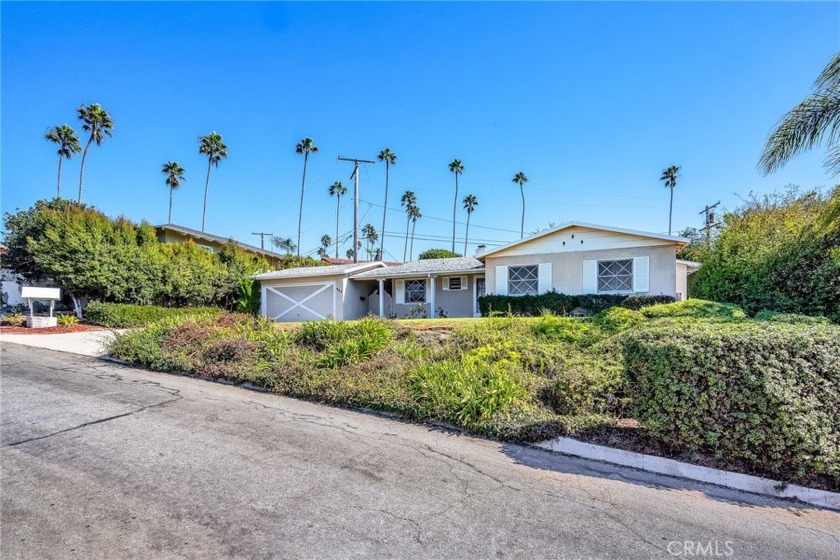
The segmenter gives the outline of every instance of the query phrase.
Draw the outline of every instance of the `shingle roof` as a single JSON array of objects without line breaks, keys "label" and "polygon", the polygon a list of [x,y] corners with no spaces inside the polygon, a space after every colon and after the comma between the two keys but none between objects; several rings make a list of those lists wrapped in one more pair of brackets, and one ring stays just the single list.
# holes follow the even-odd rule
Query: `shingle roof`
[{"label": "shingle roof", "polygon": [[376,269],[353,275],[352,279],[374,278],[417,275],[456,272],[482,271],[484,267],[482,262],[472,257],[459,257],[453,258],[433,259],[414,261],[399,265]]},{"label": "shingle roof", "polygon": [[364,263],[336,265],[302,267],[290,268],[256,275],[252,278],[260,280],[320,276],[337,275],[352,273],[355,271],[362,272],[375,267],[379,267],[384,266],[379,262],[368,262]]},{"label": "shingle roof", "polygon": [[181,233],[181,234],[200,239],[204,239],[222,244],[232,242],[242,249],[273,258],[281,258],[283,255],[252,245],[238,241],[232,238],[227,238],[211,234],[183,226],[172,224],[163,224],[154,226],[157,231],[164,230],[169,230]]}]

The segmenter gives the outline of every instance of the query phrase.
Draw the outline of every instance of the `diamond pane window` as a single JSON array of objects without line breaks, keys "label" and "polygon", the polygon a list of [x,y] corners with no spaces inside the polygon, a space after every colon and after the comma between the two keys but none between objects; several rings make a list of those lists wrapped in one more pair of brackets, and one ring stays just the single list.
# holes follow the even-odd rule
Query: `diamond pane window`
[{"label": "diamond pane window", "polygon": [[407,280],[405,283],[405,303],[425,303],[426,287],[426,280],[422,279],[417,280]]},{"label": "diamond pane window", "polygon": [[633,290],[633,274],[632,259],[624,259],[626,260],[604,261],[598,261],[598,292],[627,292]]},{"label": "diamond pane window", "polygon": [[530,266],[511,266],[508,270],[508,295],[536,295],[538,292],[538,265]]}]

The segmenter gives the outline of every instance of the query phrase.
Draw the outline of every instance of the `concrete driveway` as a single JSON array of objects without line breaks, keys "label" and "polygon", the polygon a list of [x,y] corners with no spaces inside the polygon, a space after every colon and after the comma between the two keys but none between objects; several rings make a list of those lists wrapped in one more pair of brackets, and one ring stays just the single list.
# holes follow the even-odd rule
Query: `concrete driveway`
[{"label": "concrete driveway", "polygon": [[840,513],[552,454],[548,452],[465,437],[364,414],[191,379],[119,367],[90,358],[7,344],[2,346],[2,516],[0,555],[4,558],[683,558],[695,557],[835,559],[840,551]]},{"label": "concrete driveway", "polygon": [[115,330],[97,330],[58,334],[0,334],[0,342],[8,342],[33,347],[59,351],[87,356],[102,356],[105,352],[105,344],[111,340],[114,332],[126,332],[125,328]]}]

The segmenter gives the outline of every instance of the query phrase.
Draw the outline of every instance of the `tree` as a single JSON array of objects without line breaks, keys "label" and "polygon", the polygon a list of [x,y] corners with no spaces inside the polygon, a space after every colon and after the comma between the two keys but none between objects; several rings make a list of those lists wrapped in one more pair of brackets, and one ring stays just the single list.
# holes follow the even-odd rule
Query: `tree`
[{"label": "tree", "polygon": [[462,255],[451,251],[447,249],[439,248],[432,248],[434,249],[429,249],[419,254],[418,260],[424,260],[461,257]]},{"label": "tree", "polygon": [[282,238],[279,236],[272,236],[271,240],[271,244],[280,249],[284,250],[287,256],[288,256],[298,248],[292,238]]},{"label": "tree", "polygon": [[526,176],[524,172],[519,172],[514,175],[512,182],[519,184],[522,203],[521,226],[520,231],[520,237],[523,238],[524,236],[524,227],[525,207],[524,188],[524,184],[529,181],[528,177]]},{"label": "tree", "polygon": [[184,176],[185,170],[175,161],[171,161],[162,165],[162,173],[166,175],[165,183],[169,188],[169,200],[168,223],[171,224],[171,222],[173,192],[180,187],[181,181],[186,181]]},{"label": "tree", "polygon": [[91,144],[95,141],[98,147],[104,140],[104,135],[111,136],[114,125],[113,121],[109,113],[98,104],[85,105],[83,104],[77,109],[78,117],[83,123],[82,129],[91,133],[83,151],[80,172],[80,178],[78,198],[77,202],[81,202],[82,197],[84,170],[88,150]]},{"label": "tree", "polygon": [[669,222],[668,235],[671,235],[672,227],[673,190],[677,185],[677,181],[681,168],[682,167],[672,165],[662,171],[660,181],[663,181],[666,188],[670,188]]},{"label": "tree", "polygon": [[314,143],[311,138],[305,137],[296,146],[295,150],[297,154],[304,154],[304,160],[302,182],[299,209],[299,215],[297,239],[297,244],[296,246],[298,250],[297,256],[300,256],[299,250],[301,239],[302,218],[306,175],[308,159],[310,153],[317,153],[319,149]]},{"label": "tree", "polygon": [[351,248],[346,251],[346,258],[351,260],[354,258],[355,254],[354,250]]},{"label": "tree", "polygon": [[423,216],[418,206],[413,205],[410,210],[409,217],[412,223],[411,236],[411,242],[409,252],[409,260],[413,259],[412,258],[413,252],[413,243],[415,235],[416,222]]},{"label": "tree", "polygon": [[340,225],[340,197],[347,193],[347,188],[343,186],[340,181],[335,181],[334,184],[329,187],[329,196],[336,196],[336,235],[335,240],[336,244],[335,249],[335,255],[337,259],[339,255],[340,235],[339,229]]},{"label": "tree", "polygon": [[385,190],[383,208],[383,214],[380,245],[379,251],[380,257],[384,254],[384,243],[386,227],[386,218],[388,207],[389,177],[389,166],[397,163],[397,155],[388,148],[386,148],[380,152],[377,157],[380,161],[384,161],[386,166],[386,175]]},{"label": "tree", "polygon": [[463,207],[466,211],[468,215],[467,217],[465,239],[465,245],[464,254],[467,254],[469,226],[471,214],[472,214],[479,203],[477,197],[472,194],[468,194],[463,200]]},{"label": "tree", "polygon": [[228,158],[227,147],[224,143],[221,135],[214,131],[207,135],[198,137],[199,145],[199,153],[207,156],[208,160],[208,165],[205,186],[202,219],[202,232],[205,232],[207,203],[208,197],[210,174],[212,166],[218,167],[220,161],[224,158]]},{"label": "tree", "polygon": [[372,260],[374,253],[373,247],[376,242],[379,238],[379,236],[372,224],[366,224],[362,229],[362,236],[368,245],[366,250],[369,260]]},{"label": "tree", "polygon": [[813,85],[813,93],[783,117],[768,138],[761,154],[758,166],[766,175],[780,168],[796,155],[821,145],[824,140],[828,149],[825,165],[830,174],[837,175],[840,170],[840,101],[840,52],[831,59]]},{"label": "tree", "polygon": [[326,257],[328,253],[329,248],[332,243],[332,238],[328,234],[324,234],[321,238],[321,245],[319,248],[318,253],[321,258]]},{"label": "tree", "polygon": [[455,192],[453,205],[452,236],[451,252],[455,252],[456,219],[456,215],[458,199],[458,176],[463,173],[464,167],[460,159],[454,159],[449,165],[449,170],[454,174],[455,182]]},{"label": "tree", "polygon": [[58,167],[57,190],[57,198],[60,198],[61,175],[63,159],[69,159],[75,154],[81,151],[80,142],[73,128],[66,124],[58,126],[54,126],[45,133],[45,139],[58,145]]},{"label": "tree", "polygon": [[408,253],[409,231],[412,209],[415,205],[417,200],[415,193],[408,189],[401,197],[401,206],[403,206],[407,215],[405,242],[403,261],[405,261]]}]

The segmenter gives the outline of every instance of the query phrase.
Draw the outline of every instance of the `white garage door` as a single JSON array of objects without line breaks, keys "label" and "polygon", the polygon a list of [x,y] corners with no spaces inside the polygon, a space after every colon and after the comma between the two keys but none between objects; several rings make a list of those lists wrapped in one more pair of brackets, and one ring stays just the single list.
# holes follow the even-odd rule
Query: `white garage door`
[{"label": "white garage door", "polygon": [[264,306],[266,316],[277,321],[301,321],[320,320],[335,317],[335,282],[277,286],[266,286],[264,295],[265,299]]}]

